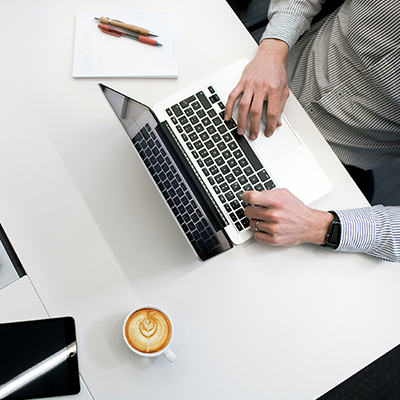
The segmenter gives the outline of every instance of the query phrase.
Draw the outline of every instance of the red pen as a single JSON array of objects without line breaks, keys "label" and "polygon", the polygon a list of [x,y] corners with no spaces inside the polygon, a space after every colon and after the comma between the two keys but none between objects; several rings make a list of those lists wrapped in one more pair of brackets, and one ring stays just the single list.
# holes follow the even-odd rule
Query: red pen
[{"label": "red pen", "polygon": [[147,44],[155,46],[161,46],[163,45],[159,42],[155,40],[145,36],[139,35],[134,33],[130,33],[118,30],[110,27],[109,25],[99,24],[98,26],[101,30],[102,32],[118,37],[124,36],[138,41]]}]

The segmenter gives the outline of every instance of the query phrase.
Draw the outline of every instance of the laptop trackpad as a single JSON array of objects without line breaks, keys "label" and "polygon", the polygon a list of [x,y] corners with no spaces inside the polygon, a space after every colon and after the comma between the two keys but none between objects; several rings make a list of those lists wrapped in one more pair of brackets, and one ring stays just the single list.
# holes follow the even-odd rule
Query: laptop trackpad
[{"label": "laptop trackpad", "polygon": [[263,119],[261,123],[260,132],[258,137],[255,142],[256,146],[262,155],[266,162],[270,162],[278,158],[292,150],[300,145],[300,141],[296,136],[286,119],[282,115],[282,126],[277,128],[272,136],[267,138],[264,134],[265,128],[265,120]]}]

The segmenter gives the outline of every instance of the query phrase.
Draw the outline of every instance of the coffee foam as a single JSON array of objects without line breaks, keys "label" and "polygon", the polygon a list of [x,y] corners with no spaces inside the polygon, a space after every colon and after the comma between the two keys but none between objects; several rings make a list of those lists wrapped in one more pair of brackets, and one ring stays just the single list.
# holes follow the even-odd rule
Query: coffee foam
[{"label": "coffee foam", "polygon": [[171,324],[168,318],[160,311],[149,308],[145,308],[136,311],[129,317],[125,325],[125,335],[129,344],[136,350],[143,353],[155,353],[160,351],[168,345],[171,337]]}]

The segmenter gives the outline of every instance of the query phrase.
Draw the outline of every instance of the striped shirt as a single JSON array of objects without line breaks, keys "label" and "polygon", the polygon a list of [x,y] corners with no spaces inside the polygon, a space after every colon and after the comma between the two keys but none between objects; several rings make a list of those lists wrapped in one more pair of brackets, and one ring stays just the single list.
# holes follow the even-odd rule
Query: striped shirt
[{"label": "striped shirt", "polygon": [[[261,39],[272,38],[285,41],[290,48],[286,69],[290,88],[341,161],[346,164],[368,170],[386,163],[400,156],[400,2],[380,0],[347,0],[331,14],[316,24],[311,25],[312,18],[320,11],[323,0],[270,0],[269,23]],[[342,235],[338,251],[362,252],[393,261],[400,261],[400,207],[375,206],[361,209],[337,211],[342,227]]]}]

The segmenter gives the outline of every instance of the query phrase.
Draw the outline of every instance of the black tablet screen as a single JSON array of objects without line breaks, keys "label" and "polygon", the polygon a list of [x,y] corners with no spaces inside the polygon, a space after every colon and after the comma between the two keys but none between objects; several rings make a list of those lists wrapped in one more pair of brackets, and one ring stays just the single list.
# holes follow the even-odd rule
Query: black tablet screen
[{"label": "black tablet screen", "polygon": [[74,318],[70,317],[63,317],[21,322],[0,324],[0,399],[28,399],[77,394],[80,390]]}]

